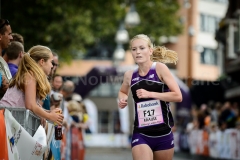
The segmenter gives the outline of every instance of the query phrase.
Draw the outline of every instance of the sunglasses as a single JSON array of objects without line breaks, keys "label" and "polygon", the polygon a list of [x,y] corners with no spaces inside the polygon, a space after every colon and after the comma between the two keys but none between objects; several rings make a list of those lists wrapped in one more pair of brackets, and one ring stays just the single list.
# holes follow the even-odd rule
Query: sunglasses
[{"label": "sunglasses", "polygon": [[0,26],[0,29],[4,27],[5,25],[9,25],[10,24],[8,20],[7,19],[3,19],[6,21]]},{"label": "sunglasses", "polygon": [[58,67],[60,65],[52,61],[52,65]]}]

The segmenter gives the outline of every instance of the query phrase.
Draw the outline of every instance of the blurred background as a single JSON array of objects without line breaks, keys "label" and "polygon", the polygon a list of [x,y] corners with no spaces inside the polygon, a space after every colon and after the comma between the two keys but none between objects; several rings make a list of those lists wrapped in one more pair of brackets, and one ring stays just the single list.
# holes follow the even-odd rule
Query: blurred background
[{"label": "blurred background", "polygon": [[[87,149],[87,159],[91,159],[90,153],[95,153],[93,148],[129,148],[134,114],[133,103],[131,95],[128,101],[128,107],[122,110],[117,108],[117,96],[125,71],[136,68],[135,64],[129,51],[129,40],[136,34],[145,34],[149,36],[155,45],[162,45],[178,53],[179,59],[177,65],[167,65],[176,79],[182,92],[183,98],[182,103],[172,103],[171,107],[175,120],[175,125],[173,129],[175,136],[175,153],[185,153],[202,156],[229,159],[240,159],[240,143],[240,133],[238,129],[240,124],[239,104],[240,98],[240,57],[240,0],[234,0],[101,0],[83,1],[67,0],[63,1],[59,0],[50,1],[44,0],[14,0],[13,2],[1,0],[1,18],[9,19],[13,32],[21,34],[24,38],[25,52],[32,46],[39,44],[48,46],[59,55],[60,65],[57,71],[64,79],[73,81],[76,87],[75,92],[81,95],[89,115],[91,122],[89,130],[85,135],[84,142]],[[224,137],[218,139],[220,135]],[[219,140],[224,138],[224,142]]]}]

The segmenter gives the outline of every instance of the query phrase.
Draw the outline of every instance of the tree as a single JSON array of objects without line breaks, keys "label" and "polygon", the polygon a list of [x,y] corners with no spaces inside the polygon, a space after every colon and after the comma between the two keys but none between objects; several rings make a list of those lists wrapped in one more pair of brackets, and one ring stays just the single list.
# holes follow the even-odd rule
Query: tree
[{"label": "tree", "polygon": [[[39,44],[48,46],[52,49],[56,50],[65,61],[84,53],[95,45],[101,43],[111,46],[115,46],[114,37],[120,22],[123,20],[129,5],[123,0],[95,0],[83,1],[65,0],[67,1],[57,0],[52,1],[44,0],[16,0],[12,1],[2,1],[2,18],[8,18],[11,24],[13,32],[14,32],[24,35],[25,45],[25,49],[28,50],[31,46]],[[136,34],[144,33],[156,40],[162,35],[178,35],[181,31],[182,28],[177,15],[179,5],[176,0],[139,0],[135,2],[136,7],[141,19],[141,24],[133,28],[127,28],[131,37]]]}]

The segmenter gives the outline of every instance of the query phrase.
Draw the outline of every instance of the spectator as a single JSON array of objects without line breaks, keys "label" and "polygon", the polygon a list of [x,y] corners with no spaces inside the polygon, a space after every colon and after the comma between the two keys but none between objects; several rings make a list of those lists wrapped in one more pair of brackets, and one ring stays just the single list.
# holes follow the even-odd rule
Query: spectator
[{"label": "spectator", "polygon": [[12,41],[16,41],[22,43],[23,46],[24,44],[24,40],[23,36],[17,33],[12,33],[12,37],[13,37]]},{"label": "spectator", "polygon": [[72,124],[70,129],[71,135],[71,140],[72,138],[71,144],[71,158],[74,159],[83,160],[84,158],[85,148],[84,150],[83,138],[82,129],[86,127],[86,124],[83,123],[83,110],[82,105],[78,102],[74,100],[70,100],[67,107],[69,112],[69,113],[73,120],[73,126]]},{"label": "spectator", "polygon": [[[79,115],[79,120],[77,124],[75,125],[79,130],[78,138],[79,144],[79,160],[83,160],[85,156],[85,152],[84,137],[84,133],[87,129],[89,134],[90,133],[89,126],[90,122],[89,117],[87,113],[86,107],[82,100],[83,100],[81,96],[79,94],[75,93],[72,96],[72,100],[75,101],[77,101],[79,104],[81,109],[79,113],[80,114],[82,115],[80,117]],[[70,114],[71,116],[71,113]]]},{"label": "spectator", "polygon": [[8,48],[6,52],[6,54],[8,58],[8,65],[12,76],[13,78],[16,73],[17,73],[18,67],[24,55],[24,49],[23,45],[19,42],[13,42],[15,41],[11,42],[9,47]]},{"label": "spectator", "polygon": [[[6,91],[9,85],[9,81],[10,81],[12,77],[7,64],[3,58],[2,55],[3,50],[7,49],[11,39],[12,41],[12,32],[10,24],[8,20],[4,19],[0,19],[0,77],[1,75],[0,82],[0,100]],[[7,148],[6,145],[7,145],[5,141],[4,140],[0,146],[0,159],[8,159],[8,154],[6,148]],[[3,113],[4,113],[3,110],[0,110],[0,127],[5,129],[5,123]],[[0,138],[2,139],[6,139],[6,137],[5,133],[3,129],[0,129]]]},{"label": "spectator", "polygon": [[0,100],[6,91],[8,87],[9,83],[12,78],[10,71],[6,62],[3,58],[2,55],[3,50],[6,50],[10,44],[10,42],[13,38],[12,36],[12,32],[10,24],[8,20],[4,19],[0,19],[0,72],[2,76],[1,86],[0,91]]},{"label": "spectator", "polygon": [[75,88],[75,86],[73,82],[69,80],[68,80],[64,82],[60,92],[63,96],[63,98],[61,102],[60,107],[62,108],[64,116],[64,120],[63,125],[65,127],[64,131],[63,138],[61,145],[61,149],[62,157],[60,158],[67,160],[72,159],[70,158],[71,154],[71,133],[69,130],[69,129],[73,122],[72,118],[69,114],[67,107],[68,105],[67,101],[69,98],[70,100],[73,92],[74,92]]},{"label": "spectator", "polygon": [[[20,42],[23,46],[24,44],[23,36],[17,33],[12,33],[13,40],[12,38],[11,42],[17,41],[15,42]],[[3,59],[7,62],[9,61],[8,55],[6,54],[4,53],[6,53],[4,49],[4,52],[2,52]]]},{"label": "spectator", "polygon": [[8,47],[10,43],[13,38],[12,36],[12,32],[10,24],[8,20],[4,19],[0,19],[0,38],[1,36],[0,43],[1,43],[0,48],[0,54],[2,58],[2,51],[8,48]]},{"label": "spectator", "polygon": [[219,124],[220,124],[219,126],[223,128],[225,127],[226,124],[226,128],[235,128],[235,123],[237,118],[237,114],[236,116],[235,114],[232,110],[232,108],[231,103],[227,101],[228,102],[225,102],[222,108],[222,111],[219,117]]},{"label": "spectator", "polygon": [[[48,79],[51,83],[52,79],[52,78],[55,73],[52,71],[55,71],[56,70],[58,65],[57,66],[58,61],[58,57],[56,62],[56,53],[54,52],[52,52],[53,56],[52,64],[53,66],[51,70],[51,72],[48,76]],[[51,97],[50,99],[50,94],[52,94],[52,91],[51,93],[47,95],[45,99],[42,101],[42,105],[44,109],[49,110],[50,110],[51,102],[50,104]]]},{"label": "spectator", "polygon": [[74,92],[75,86],[73,82],[69,80],[68,80],[64,82],[61,90],[59,93],[61,93],[63,95],[62,100],[60,104],[60,108],[63,110],[64,118],[64,125],[67,129],[68,128],[68,124],[69,126],[72,122],[72,120],[73,119],[69,118],[70,117],[69,114],[67,107],[67,99],[71,99],[72,93]]},{"label": "spectator", "polygon": [[59,65],[58,58],[58,54],[55,52],[53,52],[53,66],[50,76],[49,75],[49,79],[51,82],[53,77],[56,73],[56,71]]},{"label": "spectator", "polygon": [[61,89],[63,84],[63,80],[61,75],[55,74],[52,79],[52,92],[59,92]]}]

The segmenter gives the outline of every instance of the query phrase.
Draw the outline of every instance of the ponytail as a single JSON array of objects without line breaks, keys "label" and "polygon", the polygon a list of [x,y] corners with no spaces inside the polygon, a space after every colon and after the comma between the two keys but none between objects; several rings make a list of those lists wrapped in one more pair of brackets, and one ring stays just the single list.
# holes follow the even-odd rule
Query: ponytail
[{"label": "ponytail", "polygon": [[178,60],[178,57],[176,52],[172,50],[170,50],[166,48],[163,46],[156,46],[153,48],[153,52],[151,56],[150,57],[151,61],[156,62],[168,63],[172,63],[176,64]]}]

